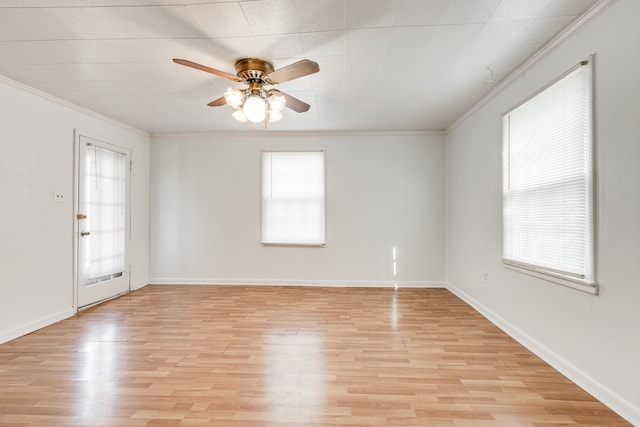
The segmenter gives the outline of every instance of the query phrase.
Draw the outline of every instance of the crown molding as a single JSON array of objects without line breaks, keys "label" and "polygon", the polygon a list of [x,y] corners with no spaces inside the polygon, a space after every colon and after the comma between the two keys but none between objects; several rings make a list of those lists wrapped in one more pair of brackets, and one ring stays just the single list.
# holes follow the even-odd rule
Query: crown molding
[{"label": "crown molding", "polygon": [[525,61],[513,71],[504,79],[498,83],[483,97],[446,128],[445,134],[449,133],[483,106],[509,85],[519,76],[525,72],[547,54],[570,37],[583,29],[594,20],[615,4],[619,0],[601,0],[573,22]]},{"label": "crown molding", "polygon": [[151,139],[162,139],[166,137],[172,138],[177,137],[230,137],[253,138],[289,137],[330,136],[398,136],[416,135],[425,136],[429,135],[442,136],[446,135],[446,131],[403,131],[381,130],[380,131],[356,130],[342,131],[338,130],[324,131],[270,131],[266,132],[258,131],[232,131],[210,132],[191,132],[151,133]]},{"label": "crown molding", "polygon": [[46,101],[51,102],[60,106],[71,109],[77,112],[91,117],[140,135],[149,138],[151,134],[138,128],[101,114],[89,109],[57,97],[43,91],[19,82],[11,79],[5,76],[0,75],[0,82],[38,97]]}]

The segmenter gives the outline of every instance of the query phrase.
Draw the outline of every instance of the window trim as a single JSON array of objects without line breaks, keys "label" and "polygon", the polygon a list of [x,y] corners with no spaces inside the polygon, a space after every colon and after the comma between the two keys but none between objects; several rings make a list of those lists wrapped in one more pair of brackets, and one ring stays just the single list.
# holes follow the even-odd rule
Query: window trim
[{"label": "window trim", "polygon": [[[536,97],[581,67],[586,66],[587,78],[587,116],[589,121],[588,125],[586,147],[590,163],[591,175],[587,182],[590,187],[590,203],[589,207],[591,218],[590,230],[591,234],[590,251],[592,280],[587,280],[584,275],[568,273],[541,266],[506,258],[503,251],[502,263],[505,268],[578,290],[595,295],[599,295],[599,286],[597,280],[597,204],[596,156],[594,104],[593,60],[594,56],[590,55],[589,59],[580,62],[549,83],[502,114],[502,123],[504,136],[505,117],[518,108]],[[507,140],[503,135],[503,156]],[[504,246],[504,216],[502,222],[503,238]],[[503,163],[502,169],[503,181],[505,172]],[[504,186],[502,191],[504,208]]]}]

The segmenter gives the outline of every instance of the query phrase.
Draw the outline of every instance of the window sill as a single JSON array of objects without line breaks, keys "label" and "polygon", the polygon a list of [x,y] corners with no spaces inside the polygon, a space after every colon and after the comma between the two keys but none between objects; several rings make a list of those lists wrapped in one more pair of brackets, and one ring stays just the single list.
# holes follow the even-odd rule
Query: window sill
[{"label": "window sill", "polygon": [[261,246],[266,247],[317,247],[324,248],[326,245],[326,243],[295,243],[275,242],[261,242]]},{"label": "window sill", "polygon": [[552,273],[539,270],[536,270],[522,266],[513,264],[503,259],[503,264],[505,268],[525,274],[534,277],[551,282],[594,295],[598,295],[599,291],[599,288],[597,284],[589,284],[585,282],[582,282],[577,279],[571,280]]}]

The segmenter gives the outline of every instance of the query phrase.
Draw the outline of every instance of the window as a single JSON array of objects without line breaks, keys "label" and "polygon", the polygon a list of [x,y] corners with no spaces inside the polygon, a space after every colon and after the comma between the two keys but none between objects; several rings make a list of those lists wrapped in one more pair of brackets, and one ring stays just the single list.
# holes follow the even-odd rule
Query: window
[{"label": "window", "polygon": [[126,155],[122,153],[88,143],[86,150],[86,171],[82,211],[88,215],[84,225],[90,232],[90,236],[85,242],[87,273],[87,284],[92,284],[122,276],[125,269],[126,219]]},{"label": "window", "polygon": [[321,245],[325,245],[325,217],[324,152],[263,152],[262,157],[262,244]]},{"label": "window", "polygon": [[588,292],[597,293],[594,276],[593,167],[591,114],[591,66],[586,60],[537,94],[503,116],[503,260],[506,266]]}]

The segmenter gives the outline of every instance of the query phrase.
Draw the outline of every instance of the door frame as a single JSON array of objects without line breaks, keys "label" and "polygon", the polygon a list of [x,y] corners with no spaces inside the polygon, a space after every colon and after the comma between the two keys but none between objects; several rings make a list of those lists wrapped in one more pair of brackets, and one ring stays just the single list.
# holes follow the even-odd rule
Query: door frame
[{"label": "door frame", "polygon": [[[131,291],[131,200],[132,178],[132,152],[131,148],[107,142],[103,139],[74,128],[74,152],[73,191],[74,195],[73,200],[73,258],[72,309],[77,312],[118,296]],[[80,180],[81,142],[81,138],[87,138],[98,142],[108,148],[127,153],[130,163],[127,171],[128,175],[126,192],[127,216],[127,228],[128,237],[125,242],[125,249],[126,253],[125,264],[125,270],[128,280],[128,290],[108,298],[80,307],[78,299],[79,275],[79,263],[78,254],[80,249],[79,244],[79,235],[80,231],[79,222],[77,216],[80,212],[79,203]]]}]

